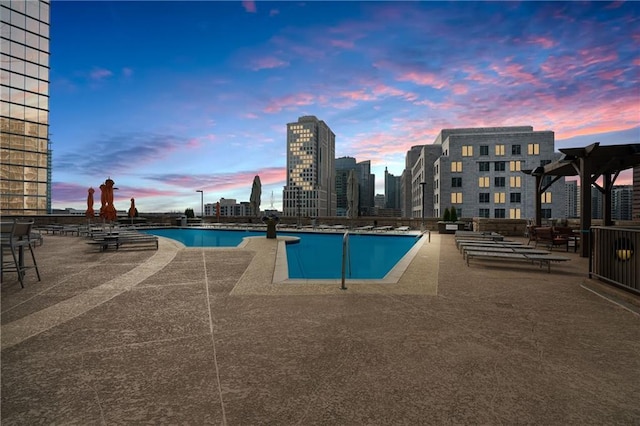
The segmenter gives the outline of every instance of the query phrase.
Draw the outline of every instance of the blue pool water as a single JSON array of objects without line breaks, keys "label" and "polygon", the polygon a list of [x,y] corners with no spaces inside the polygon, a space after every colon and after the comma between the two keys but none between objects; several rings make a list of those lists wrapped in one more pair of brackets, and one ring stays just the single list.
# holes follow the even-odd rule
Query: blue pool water
[{"label": "blue pool water", "polygon": [[[343,233],[278,232],[278,235],[286,235],[300,237],[300,243],[286,245],[289,279],[341,279]],[[350,279],[382,279],[413,246],[419,239],[414,235],[391,235],[349,234],[350,256],[350,274],[348,268],[346,277]],[[177,240],[189,247],[234,247],[240,244],[245,237],[254,236],[265,236],[265,232],[255,231],[232,230],[187,229],[152,229],[144,232]]]}]

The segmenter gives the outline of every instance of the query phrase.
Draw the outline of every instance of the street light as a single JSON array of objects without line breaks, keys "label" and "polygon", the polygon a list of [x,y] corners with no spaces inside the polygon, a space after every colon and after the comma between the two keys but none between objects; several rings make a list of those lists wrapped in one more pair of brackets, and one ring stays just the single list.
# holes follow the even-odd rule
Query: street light
[{"label": "street light", "polygon": [[424,231],[425,227],[424,221],[425,217],[425,188],[426,182],[420,182],[421,190],[421,203],[422,207],[421,208],[421,215],[422,221],[421,226],[421,230]]},{"label": "street light", "polygon": [[201,218],[204,219],[204,212],[203,195],[203,190],[196,190],[197,193],[198,191],[201,195]]}]

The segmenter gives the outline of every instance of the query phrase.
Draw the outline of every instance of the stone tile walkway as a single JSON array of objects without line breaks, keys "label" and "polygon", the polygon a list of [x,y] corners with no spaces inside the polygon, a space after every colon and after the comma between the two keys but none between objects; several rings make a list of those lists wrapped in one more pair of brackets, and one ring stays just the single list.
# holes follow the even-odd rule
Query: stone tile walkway
[{"label": "stone tile walkway", "polygon": [[320,424],[636,424],[640,418],[640,321],[634,296],[615,304],[593,292],[607,288],[587,278],[587,260],[570,253],[571,262],[553,266],[550,274],[529,264],[476,262],[467,268],[450,235],[436,235],[422,247],[397,283],[348,284],[348,291],[331,284],[271,283],[277,257],[277,242],[257,240],[240,249],[186,248],[164,239],[158,249],[97,252],[77,236],[46,236],[44,245],[36,249],[43,282],[29,275],[24,290],[10,273],[5,275],[1,297],[1,421],[3,425],[47,424],[223,424]]}]

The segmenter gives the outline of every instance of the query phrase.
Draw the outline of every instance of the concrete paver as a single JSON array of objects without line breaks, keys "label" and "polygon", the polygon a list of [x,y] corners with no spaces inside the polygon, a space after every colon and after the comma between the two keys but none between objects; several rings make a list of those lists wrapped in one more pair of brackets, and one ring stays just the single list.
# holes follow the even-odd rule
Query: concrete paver
[{"label": "concrete paver", "polygon": [[43,282],[28,275],[25,289],[8,273],[2,285],[2,391],[1,424],[225,424],[637,424],[640,418],[640,318],[633,305],[615,304],[592,292],[603,287],[587,278],[587,261],[570,252],[571,261],[551,267],[551,274],[527,264],[478,261],[466,266],[450,235],[433,235],[430,244],[424,244],[396,283],[349,284],[346,291],[333,284],[272,283],[277,256],[277,243],[260,239],[240,249],[185,248],[163,239],[159,250],[127,250],[98,253],[77,236],[46,236],[44,245],[36,249]]}]

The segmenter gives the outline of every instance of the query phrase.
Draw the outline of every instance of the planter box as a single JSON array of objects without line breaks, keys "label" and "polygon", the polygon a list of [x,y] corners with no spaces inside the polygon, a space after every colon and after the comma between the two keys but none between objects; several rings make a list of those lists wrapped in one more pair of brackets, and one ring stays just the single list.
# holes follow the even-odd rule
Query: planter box
[{"label": "planter box", "polygon": [[465,224],[464,222],[449,222],[439,221],[438,224],[438,232],[441,234],[454,234],[458,230],[464,230]]}]

